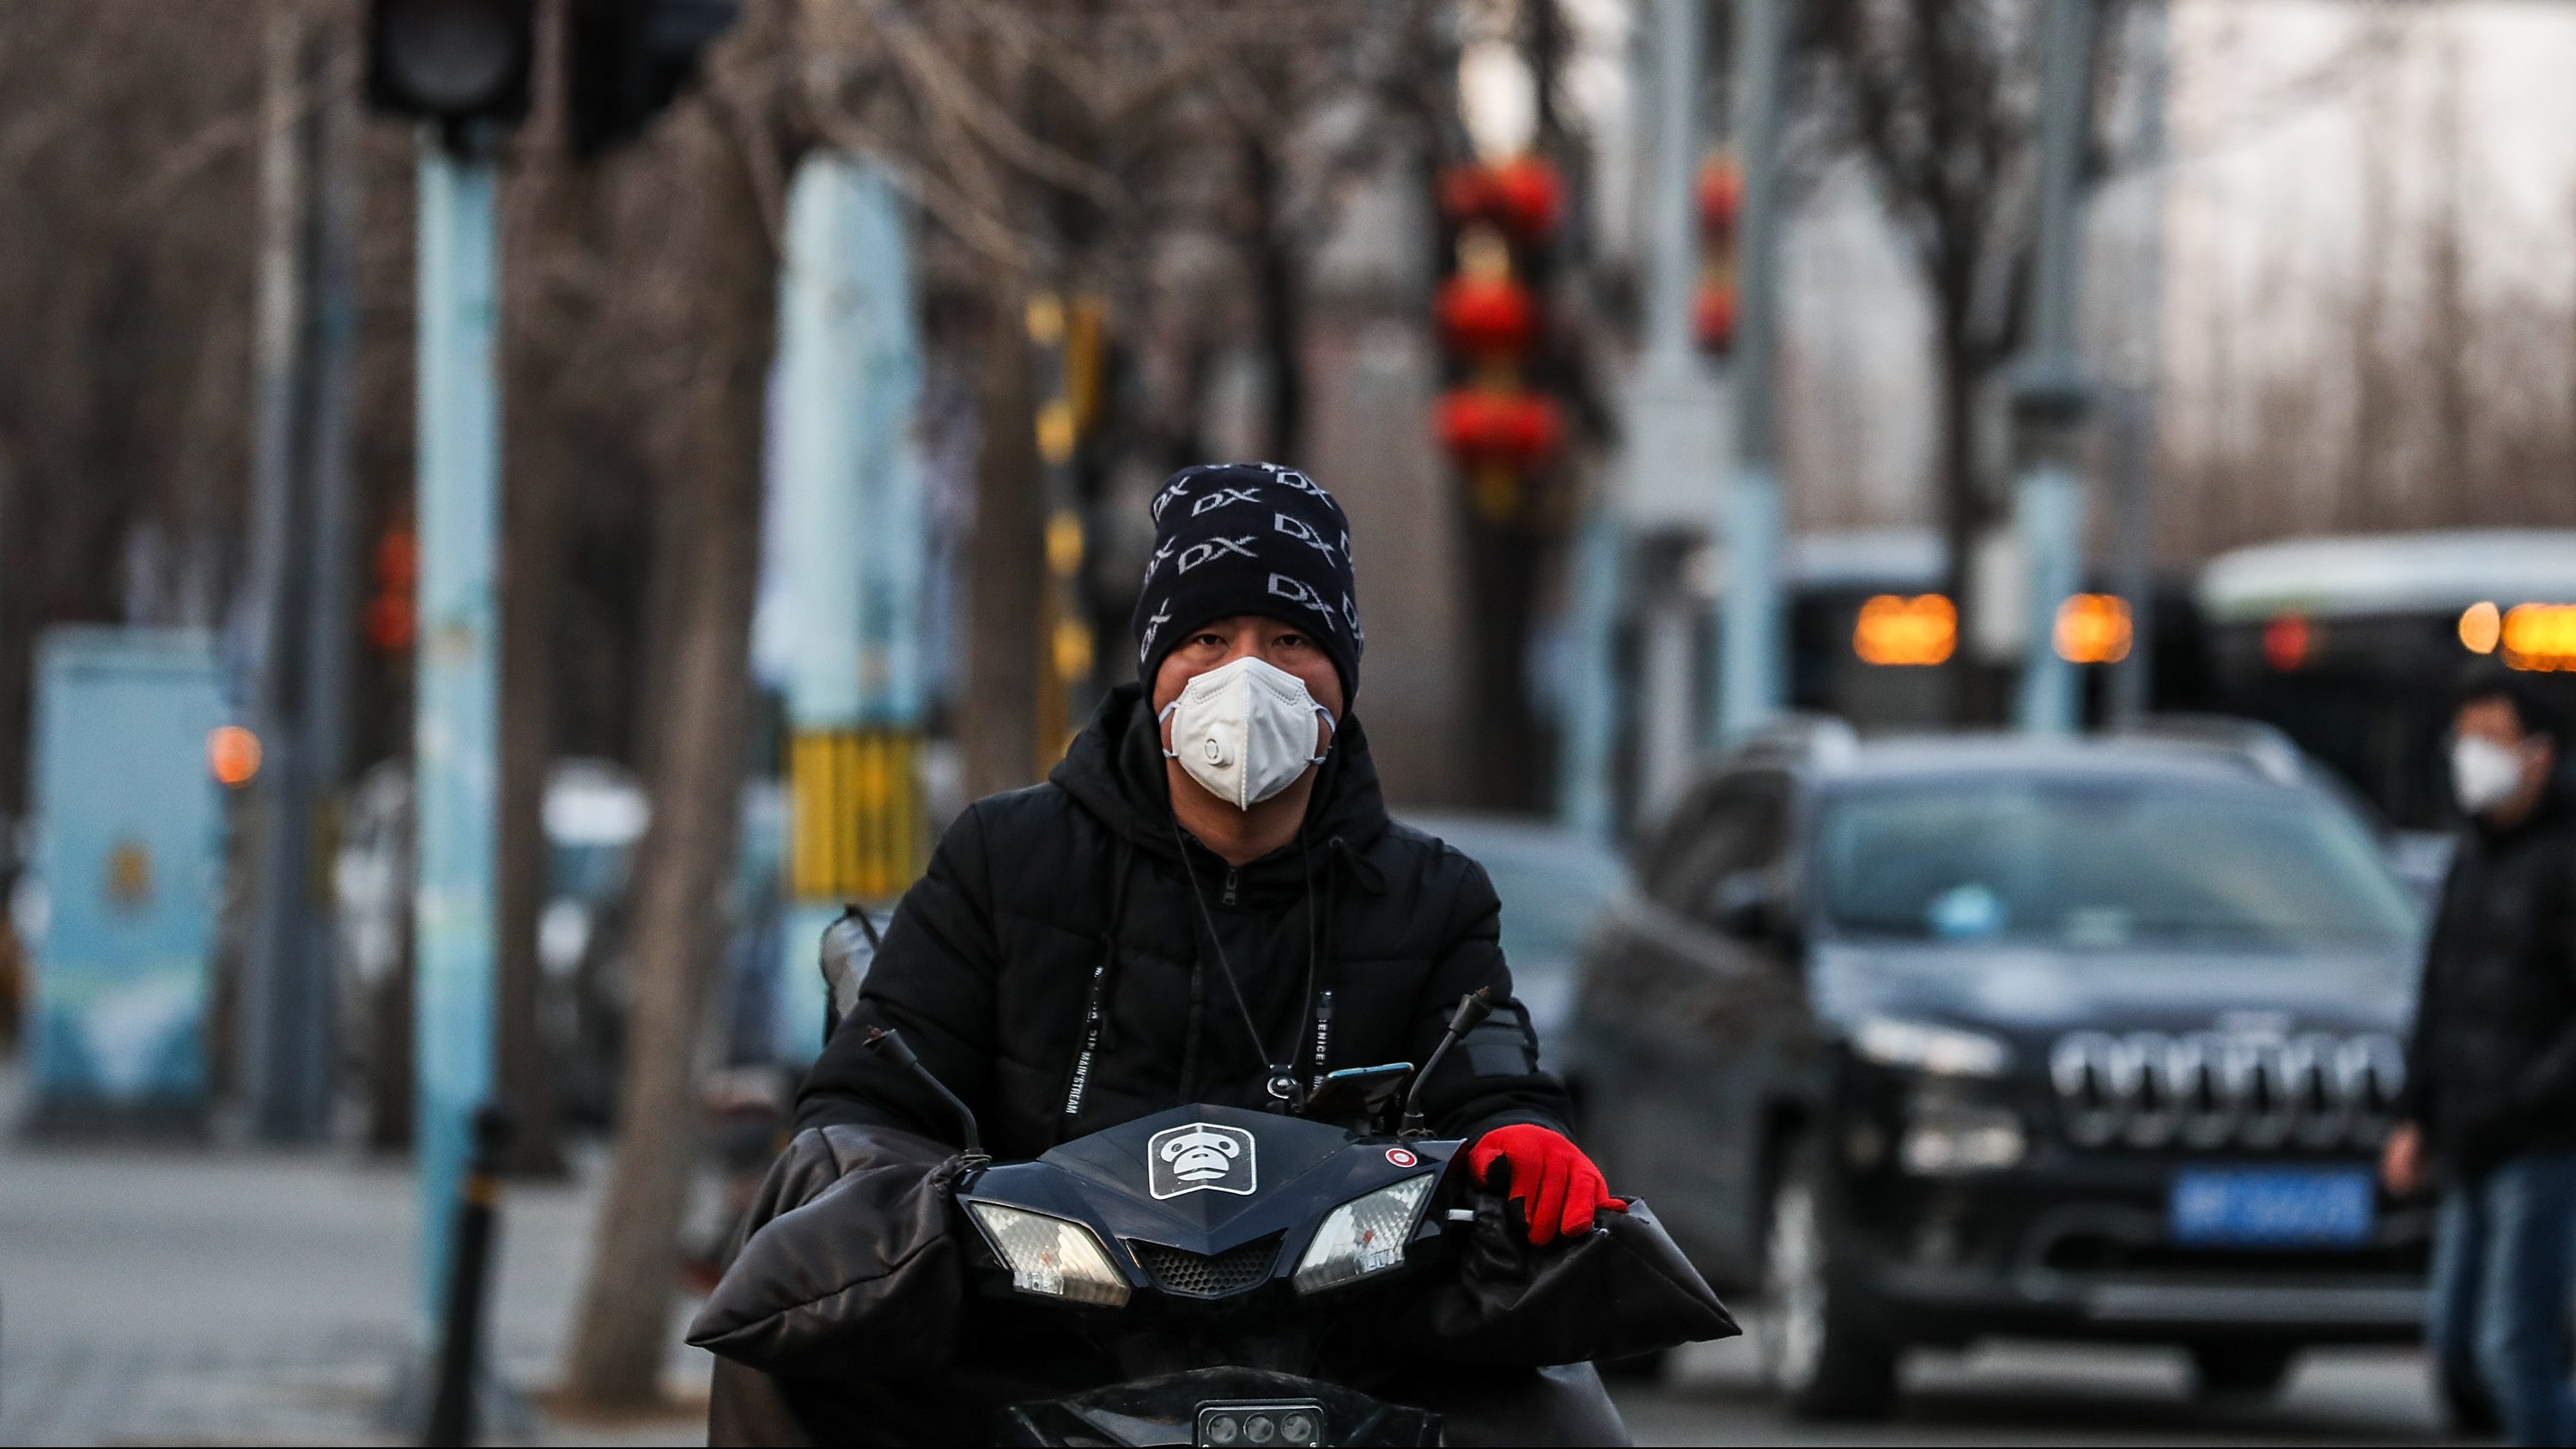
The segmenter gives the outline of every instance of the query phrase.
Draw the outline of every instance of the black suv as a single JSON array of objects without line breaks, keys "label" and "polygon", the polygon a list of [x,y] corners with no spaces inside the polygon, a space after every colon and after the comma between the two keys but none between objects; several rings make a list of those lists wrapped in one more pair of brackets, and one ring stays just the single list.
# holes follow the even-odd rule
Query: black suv
[{"label": "black suv", "polygon": [[2380,1193],[2372,1168],[2403,1073],[2419,924],[2366,822],[2276,739],[2242,745],[2177,737],[1857,739],[1836,721],[1784,725],[1717,762],[1637,855],[1633,890],[1597,928],[1582,964],[1565,1053],[1592,1146],[1615,1184],[1649,1198],[1713,1282],[1762,1290],[1774,1309],[1764,1366],[1794,1408],[1812,1415],[1872,1415],[1889,1405],[1900,1349],[1997,1335],[2106,1338],[2185,1345],[2209,1391],[2264,1392],[2283,1380],[2302,1344],[2404,1341],[2417,1336],[2430,1213]]}]

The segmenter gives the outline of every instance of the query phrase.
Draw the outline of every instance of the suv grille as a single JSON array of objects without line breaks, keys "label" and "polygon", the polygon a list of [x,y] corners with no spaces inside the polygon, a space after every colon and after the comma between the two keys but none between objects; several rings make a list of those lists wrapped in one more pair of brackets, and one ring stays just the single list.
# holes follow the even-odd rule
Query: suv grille
[{"label": "suv grille", "polygon": [[1218,1298],[1246,1291],[1270,1279],[1283,1235],[1274,1234],[1209,1257],[1158,1244],[1130,1240],[1128,1246],[1164,1293],[1185,1297]]},{"label": "suv grille", "polygon": [[2188,1149],[2370,1146],[2382,1139],[2405,1074],[2402,1048],[2383,1032],[2343,1036],[2314,1032],[2294,1035],[2209,1031],[2175,1034],[2077,1032],[2060,1039],[2051,1053],[2050,1072],[2069,1138],[2079,1146],[2183,1147]]}]

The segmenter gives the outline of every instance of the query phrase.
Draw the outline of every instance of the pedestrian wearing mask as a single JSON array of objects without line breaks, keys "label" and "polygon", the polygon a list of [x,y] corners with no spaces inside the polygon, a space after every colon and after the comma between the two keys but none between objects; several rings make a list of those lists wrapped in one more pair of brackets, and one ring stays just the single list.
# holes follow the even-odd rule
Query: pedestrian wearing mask
[{"label": "pedestrian wearing mask", "polygon": [[2529,1445],[2576,1445],[2576,1390],[2571,1390],[2569,1316],[2576,1279],[2576,815],[2558,767],[2566,752],[2567,722],[2556,697],[2535,677],[2482,663],[2465,678],[2456,696],[2450,766],[2455,795],[2466,817],[2427,948],[2400,1117],[2383,1155],[2383,1177],[2393,1193],[2410,1194],[2438,1182],[2441,1190],[2428,1334],[2445,1387],[2456,1404],[2489,1403],[2514,1442]]},{"label": "pedestrian wearing mask", "polygon": [[[796,1111],[801,1143],[850,1127],[956,1142],[955,1115],[913,1077],[863,1044],[871,1028],[898,1028],[932,1072],[974,1110],[995,1158],[1028,1159],[1061,1142],[1186,1103],[1286,1111],[1323,1072],[1430,1058],[1462,996],[1481,989],[1500,1005],[1429,1077],[1422,1098],[1434,1134],[1472,1139],[1470,1168],[1508,1198],[1533,1245],[1590,1232],[1596,1213],[1626,1210],[1568,1135],[1564,1087],[1546,1071],[1498,944],[1498,901],[1484,870],[1458,850],[1389,818],[1355,700],[1364,645],[1346,517],[1326,491],[1298,470],[1262,463],[1185,468],[1154,495],[1155,545],[1132,621],[1139,682],[1112,690],[1044,784],[983,799],[962,813],[893,917],[856,1000],[805,1081]],[[1626,1443],[1596,1373],[1577,1367],[1478,1372],[1449,1381],[1409,1377],[1407,1400],[1449,1415],[1451,1443]],[[1056,1345],[977,1342],[943,1382],[846,1385],[830,1419],[891,1441],[954,1441],[979,1432],[979,1412],[1009,1400],[988,1374],[1045,1366]],[[713,1427],[720,1440],[768,1434],[719,1402]],[[720,1363],[719,1400],[753,1387]]]}]

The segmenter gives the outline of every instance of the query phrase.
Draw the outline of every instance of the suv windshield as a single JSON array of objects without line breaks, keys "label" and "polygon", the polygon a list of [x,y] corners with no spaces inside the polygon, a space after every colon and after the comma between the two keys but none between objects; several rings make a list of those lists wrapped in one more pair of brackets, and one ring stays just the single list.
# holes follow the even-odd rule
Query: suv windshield
[{"label": "suv windshield", "polygon": [[2404,941],[2415,929],[2408,903],[2365,831],[2340,808],[2286,791],[2220,788],[2169,779],[2055,780],[1985,776],[1856,787],[1826,800],[1819,836],[1818,874],[1824,911],[1832,925],[1848,933],[1925,940],[2013,939],[2076,947],[2117,947],[2135,942],[2264,945],[2326,938]]}]

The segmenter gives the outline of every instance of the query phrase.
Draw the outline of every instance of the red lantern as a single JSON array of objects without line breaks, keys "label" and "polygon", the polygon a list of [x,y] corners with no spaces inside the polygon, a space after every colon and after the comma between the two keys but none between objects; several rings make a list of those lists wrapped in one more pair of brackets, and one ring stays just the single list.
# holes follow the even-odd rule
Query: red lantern
[{"label": "red lantern", "polygon": [[1453,222],[1490,221],[1525,243],[1543,239],[1556,228],[1563,210],[1563,185],[1553,166],[1536,156],[1523,156],[1493,168],[1470,164],[1451,167],[1441,178],[1439,189],[1442,210]]},{"label": "red lantern", "polygon": [[1489,173],[1480,165],[1467,163],[1450,167],[1444,172],[1439,185],[1440,204],[1444,213],[1455,222],[1462,222],[1486,216],[1490,210]]},{"label": "red lantern", "polygon": [[1455,351],[1479,357],[1518,356],[1527,351],[1536,331],[1536,308],[1528,289],[1512,278],[1464,275],[1451,278],[1441,286],[1436,303],[1438,321],[1447,344]]},{"label": "red lantern", "polygon": [[1446,451],[1468,468],[1501,467],[1524,471],[1548,460],[1562,443],[1563,425],[1556,403],[1544,396],[1530,392],[1465,389],[1450,392],[1441,400],[1437,422],[1438,437]]},{"label": "red lantern", "polygon": [[1525,243],[1541,240],[1554,231],[1563,207],[1563,187],[1553,167],[1536,156],[1523,155],[1488,173],[1489,201],[1496,221]]},{"label": "red lantern", "polygon": [[1713,240],[1731,238],[1740,214],[1742,199],[1742,176],[1731,158],[1720,156],[1707,161],[1700,170],[1697,185],[1697,206],[1703,237]]},{"label": "red lantern", "polygon": [[1731,280],[1702,281],[1694,296],[1693,319],[1694,335],[1701,350],[1723,353],[1730,348],[1737,323],[1739,302]]}]

